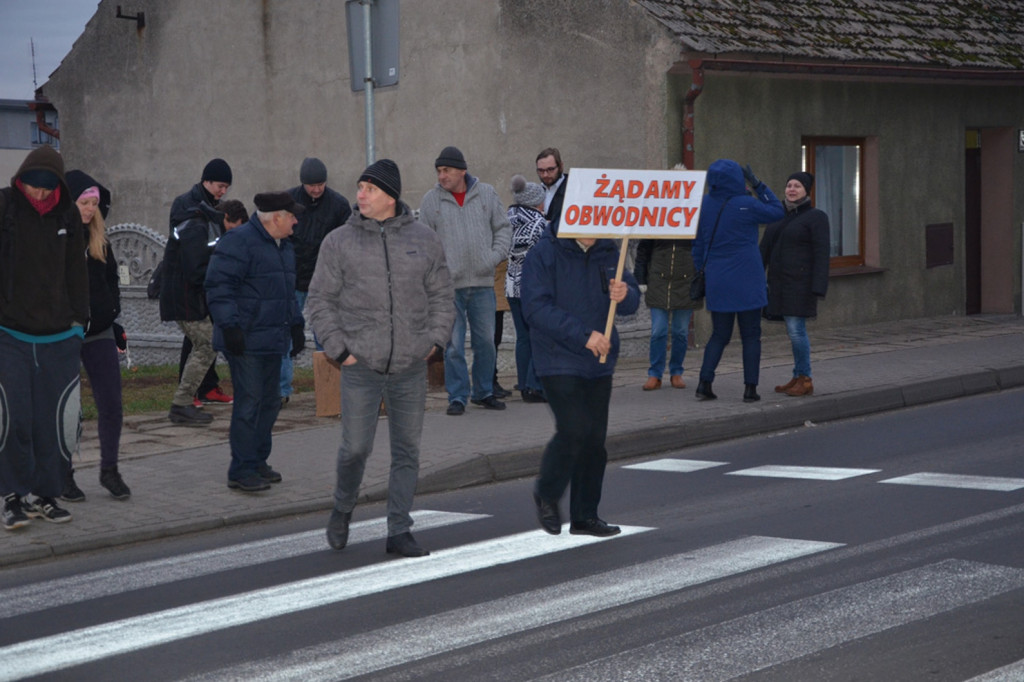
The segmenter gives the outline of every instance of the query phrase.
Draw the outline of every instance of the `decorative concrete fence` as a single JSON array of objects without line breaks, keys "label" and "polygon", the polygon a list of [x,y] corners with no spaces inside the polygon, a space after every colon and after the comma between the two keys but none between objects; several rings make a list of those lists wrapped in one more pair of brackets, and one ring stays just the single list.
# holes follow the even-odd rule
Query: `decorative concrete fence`
[{"label": "decorative concrete fence", "polygon": [[[178,363],[183,335],[174,322],[160,322],[159,301],[148,299],[146,289],[153,272],[162,259],[167,237],[145,226],[133,223],[121,223],[108,228],[107,233],[119,270],[122,310],[119,322],[127,331],[132,362],[141,365],[174,364]],[[622,344],[622,357],[641,357],[646,355],[650,328],[650,318],[646,307],[642,305],[634,316],[618,318],[617,322]],[[500,372],[514,371],[514,327],[510,314],[505,314],[503,339],[499,348],[498,367]],[[306,367],[311,366],[311,354],[308,350],[296,357],[296,365]],[[307,331],[307,349],[313,346],[311,333]],[[471,357],[467,334],[467,355]]]}]

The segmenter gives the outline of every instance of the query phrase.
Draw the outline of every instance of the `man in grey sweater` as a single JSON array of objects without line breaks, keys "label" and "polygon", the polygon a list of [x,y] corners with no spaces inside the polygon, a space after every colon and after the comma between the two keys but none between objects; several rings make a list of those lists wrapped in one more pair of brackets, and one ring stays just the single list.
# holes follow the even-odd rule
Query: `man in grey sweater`
[{"label": "man in grey sweater", "polygon": [[[506,406],[493,395],[493,384],[496,353],[494,341],[496,303],[493,283],[495,267],[508,257],[511,244],[511,228],[505,209],[493,187],[468,174],[465,158],[459,148],[445,147],[435,162],[439,184],[424,195],[420,210],[420,219],[435,230],[441,238],[455,290],[456,317],[450,340],[445,351],[445,380],[449,403],[447,415],[462,415],[468,402],[493,410],[503,410]],[[465,339],[468,324],[473,357],[471,378],[465,356]]]},{"label": "man in grey sweater", "polygon": [[413,540],[410,513],[419,470],[419,449],[425,410],[427,360],[449,341],[454,314],[452,287],[440,239],[429,227],[413,219],[410,209],[400,200],[401,182],[398,166],[388,158],[369,165],[358,179],[357,210],[343,226],[329,233],[323,241],[310,284],[306,308],[310,323],[331,362],[341,366],[341,405],[342,439],[338,454],[335,505],[326,530],[330,547],[341,550],[347,543],[349,526],[368,456],[372,452],[380,402],[386,405],[391,448],[386,551],[411,558],[430,554]]}]

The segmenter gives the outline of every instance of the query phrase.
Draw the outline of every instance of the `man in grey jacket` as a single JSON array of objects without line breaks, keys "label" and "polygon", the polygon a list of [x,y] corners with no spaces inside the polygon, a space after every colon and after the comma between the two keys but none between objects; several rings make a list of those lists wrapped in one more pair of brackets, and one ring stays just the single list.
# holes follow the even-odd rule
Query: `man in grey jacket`
[{"label": "man in grey jacket", "polygon": [[[445,351],[445,380],[449,403],[447,415],[462,415],[468,402],[493,410],[503,410],[506,406],[493,395],[493,384],[496,352],[494,341],[496,300],[494,290],[494,271],[497,265],[507,259],[511,244],[511,227],[505,210],[494,188],[467,173],[467,164],[461,151],[454,146],[445,147],[435,162],[439,184],[424,195],[420,210],[420,218],[438,233],[442,242],[454,285],[456,316],[450,340]],[[473,357],[471,382],[465,356],[465,339],[468,323]]]},{"label": "man in grey jacket", "polygon": [[427,360],[449,340],[455,311],[452,306],[453,291],[441,241],[429,227],[413,219],[410,208],[400,201],[401,181],[396,163],[384,158],[366,168],[358,179],[357,212],[324,239],[309,287],[306,308],[308,319],[328,358],[341,367],[341,403],[342,439],[338,454],[335,503],[325,534],[332,549],[343,549],[347,543],[349,525],[367,460],[372,450],[382,397],[387,411],[392,458],[389,481],[386,552],[413,558],[430,554],[416,543],[410,531],[413,522],[410,513],[418,477],[420,443],[425,408]]}]

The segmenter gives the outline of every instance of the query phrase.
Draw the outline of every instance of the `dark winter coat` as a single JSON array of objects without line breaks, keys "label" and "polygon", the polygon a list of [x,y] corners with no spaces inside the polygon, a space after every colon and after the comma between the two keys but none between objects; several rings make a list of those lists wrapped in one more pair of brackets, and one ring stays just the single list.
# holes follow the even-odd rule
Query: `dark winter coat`
[{"label": "dark winter coat", "polygon": [[454,291],[440,238],[430,227],[414,219],[407,206],[399,202],[397,215],[382,221],[365,218],[356,210],[345,226],[333,232],[324,240],[319,261],[310,286],[307,309],[311,326],[329,356],[336,359],[351,354],[359,362],[378,372],[401,372],[424,362],[434,345],[444,347],[450,339],[455,316]]},{"label": "dark winter coat", "polygon": [[218,203],[211,194],[207,192],[201,182],[196,184],[187,192],[176,197],[172,203],[170,213],[169,236],[174,227],[191,218],[193,209],[202,203],[215,207]]},{"label": "dark winter coat", "polygon": [[326,186],[320,198],[314,200],[301,185],[288,190],[294,200],[305,208],[305,212],[297,217],[298,221],[290,238],[295,250],[296,266],[296,286],[298,291],[307,292],[315,268],[320,247],[327,234],[346,223],[352,213],[350,204],[344,196]]},{"label": "dark winter coat", "polygon": [[214,325],[213,347],[219,351],[226,351],[222,330],[227,327],[239,327],[244,333],[246,353],[284,355],[291,347],[291,326],[305,324],[295,298],[295,267],[293,247],[287,239],[274,240],[254,213],[248,222],[225,233],[218,242],[210,260],[204,285],[209,309]]},{"label": "dark winter coat", "polygon": [[[604,333],[611,301],[609,297],[609,278],[614,275],[618,260],[618,250],[614,241],[600,238],[586,251],[572,238],[557,238],[557,221],[529,251],[523,266],[521,296],[523,314],[529,327],[533,361],[537,376],[567,375],[594,378],[612,375],[619,350],[619,335],[614,326],[611,337],[611,349],[603,365],[586,346],[592,331]],[[628,315],[636,311],[640,302],[639,288],[631,272],[623,271],[623,279],[630,288],[626,298],[617,305],[617,314]]]},{"label": "dark winter coat", "polygon": [[224,233],[224,215],[204,202],[192,209],[192,218],[175,227],[165,247],[163,262],[164,266],[160,292],[160,316],[162,321],[192,321],[203,320],[209,315],[204,286],[207,269],[213,251],[219,239]]},{"label": "dark winter coat", "polygon": [[703,307],[703,301],[693,301],[688,294],[695,271],[692,254],[693,244],[691,240],[645,239],[638,242],[634,270],[634,274],[639,284],[647,284],[645,302],[648,308],[656,308],[668,310],[699,309]]},{"label": "dark winter coat", "polygon": [[[714,312],[737,312],[761,309],[767,302],[765,278],[758,245],[759,224],[777,221],[784,217],[785,211],[780,201],[763,182],[756,188],[757,198],[747,192],[743,173],[738,163],[731,160],[718,159],[710,165],[706,179],[710,190],[702,200],[697,235],[694,241],[693,260],[699,270],[708,254],[705,270],[707,310]],[[721,209],[721,217],[716,231],[715,224]]]},{"label": "dark winter coat", "polygon": [[[91,254],[87,255],[87,266],[89,282],[90,320],[85,336],[90,337],[97,335],[109,329],[120,313],[121,307],[119,284],[118,265],[108,244],[104,248],[105,261],[93,258]],[[99,191],[98,209],[102,217],[106,219],[111,203],[111,194],[109,190],[89,175],[79,170],[70,170],[65,174],[71,197],[76,198],[89,187],[97,187]],[[89,241],[89,226],[81,223],[87,250]]]},{"label": "dark winter coat", "polygon": [[[47,145],[30,152],[11,181],[11,186],[0,192],[0,326],[32,336],[46,336],[68,332],[75,322],[85,325],[90,317],[88,276],[85,252],[86,246],[81,218],[65,180],[63,161],[58,152]],[[17,178],[27,170],[49,170],[59,177],[60,198],[55,208],[44,215],[38,213],[21,190],[15,186]]]},{"label": "dark winter coat", "polygon": [[568,173],[564,173],[562,181],[558,188],[556,189],[551,202],[545,215],[545,219],[550,223],[557,219],[560,220],[568,178]]},{"label": "dark winter coat", "polygon": [[769,317],[793,316],[809,318],[817,316],[817,300],[826,296],[829,280],[830,242],[830,229],[827,215],[807,202],[798,206],[781,220],[768,226],[760,245],[763,263],[767,270],[768,298],[766,313]]}]

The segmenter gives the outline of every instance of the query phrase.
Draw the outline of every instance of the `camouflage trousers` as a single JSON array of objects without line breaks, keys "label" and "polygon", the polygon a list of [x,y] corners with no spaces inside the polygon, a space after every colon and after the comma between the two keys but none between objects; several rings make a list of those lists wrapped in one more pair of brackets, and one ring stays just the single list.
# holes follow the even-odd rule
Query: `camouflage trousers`
[{"label": "camouflage trousers", "polygon": [[215,359],[217,354],[212,345],[213,327],[211,319],[208,317],[202,320],[192,321],[177,321],[178,326],[192,342],[192,349],[185,364],[179,384],[172,400],[172,405],[185,406],[192,404],[194,394],[199,387],[206,373]]}]

